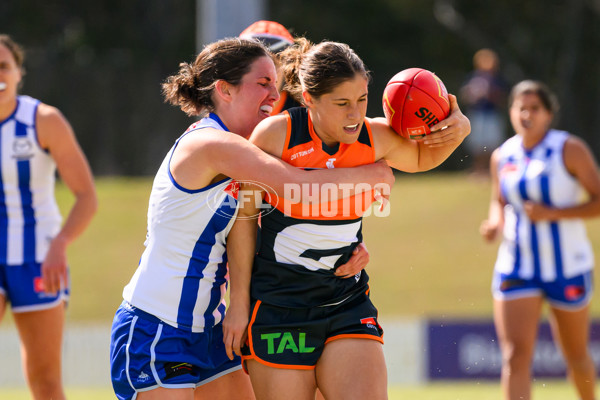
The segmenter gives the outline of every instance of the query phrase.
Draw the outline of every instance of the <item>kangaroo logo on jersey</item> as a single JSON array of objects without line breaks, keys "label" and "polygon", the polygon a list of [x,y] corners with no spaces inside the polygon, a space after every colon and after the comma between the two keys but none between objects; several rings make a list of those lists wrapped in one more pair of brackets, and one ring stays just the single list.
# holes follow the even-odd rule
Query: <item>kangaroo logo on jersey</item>
[{"label": "kangaroo logo on jersey", "polygon": [[239,182],[232,180],[230,184],[223,191],[232,197],[237,200],[238,199],[239,189]]},{"label": "kangaroo logo on jersey", "polygon": [[13,158],[20,160],[25,160],[29,159],[33,157],[33,144],[29,138],[25,137],[17,137],[13,142]]}]

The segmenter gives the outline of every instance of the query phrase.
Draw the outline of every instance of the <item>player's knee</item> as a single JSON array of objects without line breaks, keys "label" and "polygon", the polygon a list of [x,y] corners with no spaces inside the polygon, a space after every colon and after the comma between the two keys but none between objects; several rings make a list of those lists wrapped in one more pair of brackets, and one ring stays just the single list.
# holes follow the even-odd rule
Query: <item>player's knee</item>
[{"label": "player's knee", "polygon": [[590,370],[594,371],[594,364],[587,350],[582,352],[578,352],[574,354],[565,354],[565,359],[569,369],[576,373],[582,372],[583,373],[589,372]]},{"label": "player's knee", "polygon": [[62,393],[62,383],[56,377],[40,375],[31,376],[31,374],[28,378],[29,385],[32,391],[36,396],[36,398],[46,398],[61,399]]},{"label": "player's knee", "polygon": [[516,343],[508,343],[502,346],[502,355],[503,365],[513,370],[519,370],[525,368],[529,368],[533,355],[533,351],[530,346],[526,346],[522,344]]}]

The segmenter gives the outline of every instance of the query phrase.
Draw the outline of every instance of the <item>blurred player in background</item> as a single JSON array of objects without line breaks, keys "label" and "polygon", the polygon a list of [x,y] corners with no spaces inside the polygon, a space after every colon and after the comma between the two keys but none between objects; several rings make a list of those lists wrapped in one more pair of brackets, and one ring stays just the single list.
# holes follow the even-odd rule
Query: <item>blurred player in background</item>
[{"label": "blurred player in background", "polygon": [[472,134],[464,142],[473,158],[472,163],[472,171],[474,175],[484,177],[489,176],[489,162],[491,153],[504,141],[506,125],[504,115],[507,93],[509,88],[500,73],[500,64],[498,56],[493,50],[485,48],[477,51],[473,57],[474,70],[468,76],[464,85],[460,88],[459,95],[461,102],[465,104],[465,113],[471,122]]},{"label": "blurred player in background", "polygon": [[[334,273],[362,239],[362,216],[373,200],[373,192],[366,196],[360,195],[343,204],[332,201],[324,213],[322,207],[308,212],[270,194],[266,199],[272,206],[263,210],[260,249],[254,261],[254,244],[246,241],[246,257],[229,261],[233,268],[252,272],[252,311],[249,329],[249,345],[244,348],[244,358],[258,399],[314,400],[317,387],[327,399],[387,399],[387,375],[382,346],[382,331],[377,321],[377,310],[369,299],[368,277],[365,270],[348,279],[342,279]],[[460,144],[470,131],[469,122],[459,110],[455,97],[451,95],[451,115],[431,128],[433,133],[421,142],[405,140],[391,129],[384,118],[372,119],[366,118],[369,75],[361,59],[345,44],[329,42],[313,45],[305,39],[300,38],[281,54],[287,90],[306,106],[294,108],[261,122],[254,131],[250,140],[265,151],[297,167],[311,169],[340,169],[384,160],[397,169],[409,172],[426,171],[442,163]],[[238,218],[234,227],[247,230],[246,237],[252,238],[256,228],[255,220]],[[252,203],[247,202],[239,208],[242,216],[255,215],[258,211]],[[245,289],[232,285],[232,304],[243,299],[237,291]],[[226,336],[227,351],[239,353],[239,342],[230,347]]]},{"label": "blurred player in background", "polygon": [[[2,320],[7,304],[11,304],[14,320],[19,332],[24,374],[34,399],[65,399],[62,383],[62,346],[66,304],[70,286],[66,254],[67,246],[83,232],[90,222],[97,208],[97,199],[91,170],[70,125],[59,110],[30,97],[18,94],[24,74],[24,51],[8,35],[0,34],[0,137],[1,159],[0,190],[0,320]],[[55,198],[55,173],[57,169],[60,177],[76,198],[63,226]]]},{"label": "blurred player in background", "polygon": [[[240,38],[249,39],[256,39],[264,43],[275,56],[276,63],[279,68],[278,54],[294,43],[294,38],[284,26],[276,22],[272,21],[260,20],[250,25],[240,34]],[[284,83],[282,72],[278,67],[278,89],[280,94],[280,98],[274,105],[271,115],[275,115],[290,108],[302,105],[296,101],[287,91],[283,89]]]},{"label": "blurred player in background", "polygon": [[484,238],[491,242],[503,229],[503,239],[495,266],[493,284],[495,324],[503,357],[501,380],[505,399],[531,399],[531,367],[543,301],[548,300],[551,312],[550,319],[553,335],[562,351],[567,365],[568,373],[582,400],[594,400],[595,367],[588,351],[589,327],[589,308],[592,292],[592,273],[594,258],[583,220],[600,215],[600,177],[597,164],[588,146],[580,139],[566,132],[551,129],[553,118],[558,110],[558,101],[543,82],[522,81],[513,88],[509,100],[510,119],[516,134],[493,152],[491,163],[492,193],[488,219],[482,223],[480,230]]},{"label": "blurred player in background", "polygon": [[[149,203],[146,247],[135,273],[123,292],[124,299],[114,318],[111,337],[111,372],[113,386],[118,399],[182,399],[241,400],[254,398],[249,378],[241,371],[240,357],[229,359],[225,351],[222,333],[231,331],[238,340],[243,340],[249,313],[249,302],[236,302],[237,308],[229,308],[225,317],[225,295],[229,279],[227,261],[236,258],[236,246],[247,241],[247,237],[232,225],[237,214],[239,183],[233,180],[260,182],[283,194],[286,183],[372,182],[394,182],[391,170],[381,163],[346,171],[301,171],[263,152],[246,140],[255,126],[269,116],[279,96],[276,84],[276,69],[270,53],[261,42],[238,39],[221,40],[206,46],[193,62],[180,64],[180,70],[163,84],[163,93],[166,101],[179,107],[190,116],[204,116],[178,139],[166,156],[155,177]],[[231,286],[247,287],[249,278],[231,269]],[[364,267],[364,254],[358,254],[346,266],[350,274]],[[235,326],[241,314],[242,325]]]}]

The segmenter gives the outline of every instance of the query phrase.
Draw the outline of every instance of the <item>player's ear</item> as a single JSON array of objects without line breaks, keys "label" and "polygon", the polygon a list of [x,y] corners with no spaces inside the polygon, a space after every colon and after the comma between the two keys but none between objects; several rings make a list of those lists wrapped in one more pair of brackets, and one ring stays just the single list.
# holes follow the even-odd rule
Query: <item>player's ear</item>
[{"label": "player's ear", "polygon": [[303,99],[306,106],[313,106],[314,103],[312,97],[307,91],[303,91],[302,94]]},{"label": "player's ear", "polygon": [[227,101],[231,101],[231,85],[227,82],[223,80],[218,80],[215,84],[215,92],[218,96]]}]

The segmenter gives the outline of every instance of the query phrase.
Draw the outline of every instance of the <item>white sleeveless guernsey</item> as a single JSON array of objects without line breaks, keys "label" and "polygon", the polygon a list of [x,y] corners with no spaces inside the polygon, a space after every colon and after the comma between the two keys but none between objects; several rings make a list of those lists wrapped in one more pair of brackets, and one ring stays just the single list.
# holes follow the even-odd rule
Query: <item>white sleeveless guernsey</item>
[{"label": "white sleeveless guernsey", "polygon": [[174,151],[182,137],[189,134],[201,136],[203,128],[209,127],[221,130],[227,130],[215,114],[210,116],[192,125],[176,142],[165,158],[156,175],[149,201],[146,246],[135,274],[123,292],[124,299],[132,305],[157,317],[169,325],[194,332],[203,332],[205,327],[210,328],[223,320],[226,306],[224,298],[227,287],[227,273],[226,238],[237,215],[237,201],[231,195],[234,182],[229,178],[198,190],[188,190],[177,184],[170,172],[170,161]]},{"label": "white sleeveless guernsey", "polygon": [[50,154],[40,147],[37,136],[36,123],[36,112],[40,101],[27,96],[18,96],[15,112],[5,120],[0,122],[0,156],[1,160],[0,187],[0,264],[9,265],[18,265],[31,262],[43,262],[53,237],[59,232],[62,220],[54,195],[56,165]]},{"label": "white sleeveless guernsey", "polygon": [[550,130],[539,144],[529,151],[523,147],[521,137],[516,135],[505,142],[499,149],[500,155],[498,169],[501,194],[507,203],[505,207],[505,219],[504,238],[499,250],[495,270],[522,279],[540,279],[545,282],[567,279],[591,270],[594,264],[594,257],[583,220],[578,218],[532,223],[523,210],[524,201],[528,200],[552,207],[563,208],[574,206],[583,202],[586,194],[582,186],[567,172],[563,159],[563,147],[570,134],[564,131]]}]

